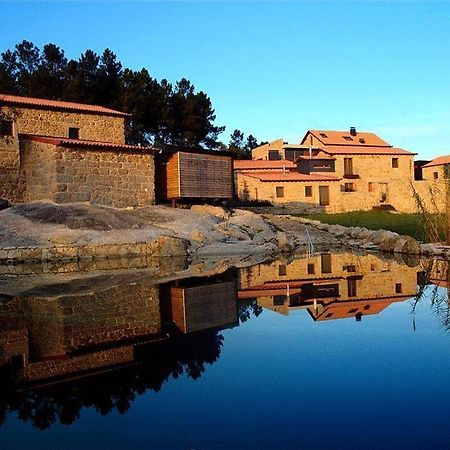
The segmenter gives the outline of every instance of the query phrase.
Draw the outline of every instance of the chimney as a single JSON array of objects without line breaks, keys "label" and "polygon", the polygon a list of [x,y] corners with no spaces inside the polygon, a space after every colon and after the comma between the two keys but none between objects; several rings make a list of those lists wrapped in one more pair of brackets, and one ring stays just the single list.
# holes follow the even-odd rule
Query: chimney
[{"label": "chimney", "polygon": [[357,132],[356,133],[356,128],[354,127],[350,127],[350,135],[352,136],[356,136]]}]

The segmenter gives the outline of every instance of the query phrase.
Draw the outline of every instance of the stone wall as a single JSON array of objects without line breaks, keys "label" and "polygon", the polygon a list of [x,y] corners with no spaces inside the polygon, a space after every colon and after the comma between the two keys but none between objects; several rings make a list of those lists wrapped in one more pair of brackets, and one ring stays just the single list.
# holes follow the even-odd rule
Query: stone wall
[{"label": "stone wall", "polygon": [[4,198],[11,202],[18,202],[22,201],[23,191],[24,187],[23,180],[20,175],[20,161],[19,142],[17,136],[9,137],[0,137],[0,198]]},{"label": "stone wall", "polygon": [[21,176],[25,185],[22,201],[30,202],[44,200],[53,200],[54,193],[57,192],[57,175],[56,170],[57,164],[56,160],[57,156],[54,145],[26,140],[22,140],[20,145],[21,161]]},{"label": "stone wall", "polygon": [[[322,211],[331,212],[338,210],[341,206],[338,202],[340,201],[339,182],[321,182],[317,181],[297,182],[289,182],[277,181],[263,182],[251,175],[235,171],[235,183],[237,194],[240,199],[245,199],[244,188],[248,189],[249,200],[266,200],[275,205],[288,205],[295,208],[299,211],[312,212],[318,212]],[[330,206],[319,206],[319,186],[329,186],[330,194]],[[276,187],[283,187],[283,197],[276,197]],[[312,187],[312,197],[306,197],[305,191],[306,186]]]},{"label": "stone wall", "polygon": [[[159,286],[147,284],[121,285],[90,293],[49,297],[16,297],[0,304],[0,323],[2,327],[0,334],[0,364],[6,364],[14,357],[20,358],[23,365],[20,378],[23,382],[67,375],[86,370],[111,366],[135,360],[133,345],[128,345],[130,340],[159,334],[161,329],[161,320],[159,308]],[[99,349],[98,345],[108,345],[108,349]]]},{"label": "stone wall", "polygon": [[105,115],[64,111],[27,107],[19,107],[9,108],[3,107],[2,110],[13,115],[15,119],[15,127],[16,133],[33,134],[38,135],[58,137],[68,137],[68,133],[69,127],[79,128],[79,138],[81,139],[115,143],[121,144],[125,143],[125,125],[123,117],[109,116]]},{"label": "stone wall", "polygon": [[[240,275],[240,289],[246,289],[263,285],[269,283],[280,283],[284,282],[291,283],[291,295],[296,291],[292,286],[295,280],[305,280],[318,281],[329,278],[329,284],[339,284],[339,301],[347,301],[365,299],[387,298],[407,296],[413,297],[416,293],[417,279],[417,272],[422,269],[418,267],[409,267],[394,260],[384,260],[375,255],[370,254],[365,256],[356,255],[348,252],[335,253],[324,256],[330,264],[326,264],[328,271],[324,272],[323,255],[316,255],[308,258],[296,259],[286,265],[279,261],[241,269]],[[287,305],[275,306],[273,296],[260,296],[257,303],[275,310],[279,312],[287,314]],[[356,277],[356,295],[349,295],[347,283],[347,277]]]},{"label": "stone wall", "polygon": [[115,151],[101,149],[97,150],[78,148],[66,148],[23,139],[21,145],[22,173],[26,183],[24,201],[29,202],[46,200],[58,203],[85,202],[115,207],[129,207],[150,205],[154,203],[154,162],[153,155],[148,153]]},{"label": "stone wall", "polygon": [[[251,200],[266,200],[276,205],[284,204],[294,206],[298,209],[303,206],[306,212],[324,211],[334,213],[361,210],[369,210],[384,203],[379,200],[385,190],[387,197],[384,204],[391,204],[398,212],[409,213],[416,213],[416,205],[413,195],[413,186],[423,194],[427,204],[432,205],[429,196],[425,194],[435,180],[430,180],[431,174],[426,181],[415,182],[413,172],[413,157],[409,155],[336,155],[336,172],[330,173],[323,173],[323,175],[332,175],[342,179],[338,182],[262,182],[243,173],[235,171],[236,188],[238,197],[243,199],[244,183],[245,178]],[[318,185],[330,185],[330,205],[324,208],[319,206]],[[352,158],[355,177],[349,178],[344,177],[344,160],[347,156]],[[284,197],[276,198],[276,186],[284,188]],[[312,197],[306,197],[304,189],[306,185],[312,186]],[[392,167],[392,158],[398,158],[398,167]],[[346,190],[346,183],[352,184],[353,191]]]}]

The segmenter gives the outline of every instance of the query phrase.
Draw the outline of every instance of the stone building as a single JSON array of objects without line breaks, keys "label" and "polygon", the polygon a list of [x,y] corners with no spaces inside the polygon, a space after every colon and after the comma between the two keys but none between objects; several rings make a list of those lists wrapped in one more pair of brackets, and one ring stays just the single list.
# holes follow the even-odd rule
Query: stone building
[{"label": "stone building", "polygon": [[349,318],[360,320],[364,316],[378,314],[392,303],[404,301],[416,295],[418,274],[422,271],[422,267],[410,267],[395,260],[384,260],[375,254],[370,254],[363,256],[347,252],[333,254],[329,253],[317,254],[307,258],[299,258],[287,263],[277,261],[241,269],[238,298],[242,300],[249,298],[256,298],[258,305],[287,316],[292,311],[306,309],[315,321]]},{"label": "stone building", "polygon": [[142,206],[154,203],[154,148],[125,145],[125,121],[129,118],[128,114],[99,106],[0,94],[0,197],[15,203],[34,201],[50,201],[58,203],[75,202],[85,202],[116,207]]},{"label": "stone building", "polygon": [[234,160],[235,185],[238,197],[244,200],[266,200],[274,204],[294,204],[307,210],[313,212],[325,211],[329,209],[331,199],[336,197],[339,190],[339,184],[340,178],[320,173],[299,173],[296,164],[286,159],[276,161],[270,160]]},{"label": "stone building", "polygon": [[[373,208],[392,209],[402,212],[409,213],[417,211],[412,188],[425,197],[425,193],[434,182],[435,177],[425,176],[423,180],[416,181],[414,175],[414,153],[393,146],[372,133],[358,131],[353,127],[348,131],[309,130],[299,144],[289,144],[280,139],[253,149],[252,156],[255,164],[274,163],[282,163],[287,160],[296,165],[295,169],[285,163],[284,168],[286,182],[280,177],[269,176],[268,168],[261,169],[257,181],[250,180],[248,171],[243,178],[241,168],[235,166],[235,176],[238,194],[241,198],[246,194],[250,199],[267,200],[275,204],[282,204],[294,206],[309,212],[320,210],[327,212],[342,212],[356,210],[369,210]],[[438,196],[438,203],[444,201],[444,196]],[[300,181],[300,174],[310,178]],[[423,168],[424,175],[428,169],[426,164]],[[304,190],[298,183],[306,184]],[[296,181],[289,184],[288,180]]]}]

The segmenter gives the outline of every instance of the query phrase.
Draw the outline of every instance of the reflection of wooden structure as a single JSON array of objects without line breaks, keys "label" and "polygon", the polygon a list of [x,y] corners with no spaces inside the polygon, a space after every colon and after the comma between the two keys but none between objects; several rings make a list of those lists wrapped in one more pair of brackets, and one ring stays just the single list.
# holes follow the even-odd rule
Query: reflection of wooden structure
[{"label": "reflection of wooden structure", "polygon": [[204,284],[194,285],[190,284],[171,286],[169,289],[171,312],[171,317],[178,329],[184,333],[190,333],[212,328],[227,328],[238,325],[237,285],[235,280],[220,282],[211,282]]},{"label": "reflection of wooden structure", "polygon": [[192,199],[230,199],[233,195],[232,172],[232,156],[226,152],[186,149],[182,149],[174,147],[168,147],[155,157],[155,176],[156,196],[158,201]]}]

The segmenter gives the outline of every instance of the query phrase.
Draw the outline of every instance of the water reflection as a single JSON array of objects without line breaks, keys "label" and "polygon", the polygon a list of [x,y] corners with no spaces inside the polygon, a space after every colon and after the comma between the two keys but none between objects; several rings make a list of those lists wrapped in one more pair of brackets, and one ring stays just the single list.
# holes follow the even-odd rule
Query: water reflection
[{"label": "water reflection", "polygon": [[315,322],[349,318],[361,321],[365,316],[376,315],[395,303],[413,299],[413,310],[422,297],[425,286],[437,287],[431,302],[438,318],[446,329],[450,330],[449,295],[442,299],[442,286],[448,290],[450,278],[449,264],[443,261],[417,261],[418,265],[395,259],[385,259],[375,254],[362,255],[343,252],[334,254],[327,253],[231,270],[213,277],[178,280],[157,284],[154,279],[133,278],[133,282],[124,282],[124,278],[105,275],[94,279],[79,279],[66,283],[51,283],[12,289],[16,294],[0,296],[0,423],[4,421],[10,412],[16,411],[19,418],[43,430],[57,421],[67,425],[79,419],[82,407],[93,407],[102,415],[114,410],[124,414],[137,396],[148,390],[158,392],[167,381],[184,374],[193,379],[199,379],[208,367],[219,359],[224,341],[222,330],[234,328],[267,310],[286,315],[298,310],[306,310]]}]

